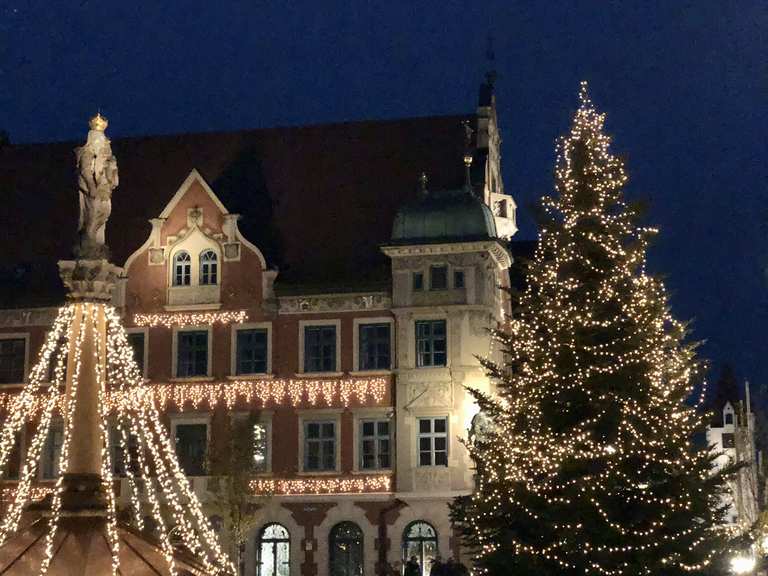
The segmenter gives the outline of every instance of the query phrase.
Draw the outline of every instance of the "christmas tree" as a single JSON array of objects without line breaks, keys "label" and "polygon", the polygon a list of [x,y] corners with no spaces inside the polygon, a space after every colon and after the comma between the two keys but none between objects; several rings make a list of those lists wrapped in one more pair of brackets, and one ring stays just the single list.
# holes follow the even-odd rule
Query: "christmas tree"
[{"label": "christmas tree", "polygon": [[723,513],[720,497],[725,487],[725,473],[713,474],[711,451],[694,445],[694,437],[706,428],[706,414],[686,402],[692,392],[694,378],[701,368],[692,343],[686,343],[686,326],[670,315],[664,284],[645,272],[645,254],[654,229],[640,227],[638,210],[624,202],[621,192],[627,180],[622,161],[609,152],[610,138],[603,133],[604,116],[595,110],[584,82],[570,132],[558,142],[555,196],[543,198],[541,229],[536,253],[528,268],[527,283],[506,325],[494,335],[505,355],[503,363],[483,362],[498,388],[493,396],[471,391],[490,425],[475,434],[468,446],[477,469],[474,495],[456,501],[452,512],[472,549],[479,573],[527,575],[671,575],[707,572],[722,563],[728,536],[718,527]]}]

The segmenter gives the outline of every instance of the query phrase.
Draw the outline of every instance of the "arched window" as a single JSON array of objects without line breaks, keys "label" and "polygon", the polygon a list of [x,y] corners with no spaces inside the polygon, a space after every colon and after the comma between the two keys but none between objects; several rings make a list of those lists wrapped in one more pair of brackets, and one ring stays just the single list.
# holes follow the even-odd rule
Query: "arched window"
[{"label": "arched window", "polygon": [[212,250],[205,250],[200,256],[200,285],[213,285],[217,284],[217,254]]},{"label": "arched window", "polygon": [[408,562],[413,556],[418,563],[423,576],[428,576],[430,572],[432,560],[438,555],[438,545],[437,534],[434,528],[429,523],[422,521],[414,521],[405,528],[403,535],[403,563]]},{"label": "arched window", "polygon": [[733,413],[728,412],[726,413],[725,414],[725,424],[728,425],[733,424],[734,422]]},{"label": "arched window", "polygon": [[191,279],[191,256],[185,251],[180,251],[174,255],[174,263],[173,286],[183,286],[190,285]]},{"label": "arched window", "polygon": [[261,530],[257,544],[258,552],[258,563],[257,572],[258,576],[289,576],[290,568],[290,540],[288,530],[283,526],[276,523],[272,523],[267,525]]},{"label": "arched window", "polygon": [[329,541],[329,550],[330,576],[363,576],[363,533],[359,526],[352,522],[345,521],[335,525],[330,532]]}]

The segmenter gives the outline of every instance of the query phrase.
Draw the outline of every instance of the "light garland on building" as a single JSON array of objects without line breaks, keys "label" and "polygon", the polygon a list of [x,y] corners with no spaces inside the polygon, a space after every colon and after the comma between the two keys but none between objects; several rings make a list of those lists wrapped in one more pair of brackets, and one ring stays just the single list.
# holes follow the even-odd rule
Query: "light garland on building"
[{"label": "light garland on building", "polygon": [[[131,406],[138,402],[148,402],[156,404],[162,410],[173,408],[178,411],[197,410],[204,406],[211,409],[223,403],[229,410],[239,404],[266,406],[306,406],[349,407],[355,404],[363,406],[383,404],[387,395],[388,379],[380,377],[367,378],[315,379],[284,379],[240,380],[216,382],[143,383],[137,387],[123,390],[113,389],[105,392],[105,404],[111,413],[122,405]],[[9,392],[0,392],[0,411],[14,415],[24,405],[26,415],[36,415],[46,403],[45,397],[40,394],[33,396]],[[60,396],[56,404],[59,411],[63,408],[63,396]]]},{"label": "light garland on building", "polygon": [[225,325],[230,324],[239,324],[243,323],[248,319],[248,315],[246,311],[243,310],[239,311],[184,312],[167,313],[145,314],[135,314],[133,320],[135,325],[139,327],[153,327],[162,326],[168,328],[174,327],[201,326],[209,326],[217,323]]},{"label": "light garland on building", "polygon": [[391,475],[369,475],[365,476],[357,476],[322,478],[288,479],[253,479],[249,484],[253,493],[259,495],[302,495],[386,493],[391,491],[392,479]]}]

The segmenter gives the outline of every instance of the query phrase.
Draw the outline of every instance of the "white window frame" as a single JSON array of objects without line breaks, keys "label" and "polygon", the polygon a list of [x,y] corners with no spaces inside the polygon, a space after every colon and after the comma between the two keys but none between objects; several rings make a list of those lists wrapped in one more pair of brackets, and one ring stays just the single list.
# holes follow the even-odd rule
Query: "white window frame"
[{"label": "white window frame", "polygon": [[[364,317],[353,319],[353,374],[370,375],[391,373],[395,366],[396,353],[395,348],[395,329],[394,318],[390,317]],[[390,365],[388,369],[366,370],[360,370],[360,327],[367,324],[389,324],[390,328]]]},{"label": "white window frame", "polygon": [[[211,414],[196,413],[188,414],[176,413],[169,415],[171,434],[171,439],[175,455],[176,445],[176,433],[178,425],[193,425],[206,424],[206,458],[204,464],[204,470],[209,473],[210,459],[211,431]],[[178,464],[181,468],[181,463]]]},{"label": "white window frame", "polygon": [[149,327],[134,327],[132,328],[126,328],[125,330],[128,335],[133,334],[142,333],[144,336],[143,365],[142,375],[146,380],[148,372],[148,361],[149,339]]},{"label": "white window frame", "polygon": [[[272,359],[273,353],[272,326],[272,322],[258,322],[254,323],[233,324],[231,328],[230,359],[230,374],[232,379],[246,379],[272,375]],[[267,369],[265,373],[242,374],[237,374],[237,332],[243,330],[253,330],[255,329],[265,329],[267,333]]]},{"label": "white window frame", "polygon": [[61,473],[61,452],[59,452],[59,470],[57,475],[51,478],[45,478],[43,474],[44,460],[46,453],[45,447],[47,443],[48,436],[55,425],[60,424],[62,429],[62,442],[63,444],[64,432],[64,419],[60,416],[53,416],[51,419],[46,437],[43,444],[39,458],[37,474],[38,480],[46,482],[56,481]]},{"label": "white window frame", "polygon": [[[198,285],[203,286],[212,286],[219,285],[220,281],[220,258],[218,252],[211,248],[200,250],[198,257]],[[204,270],[204,265],[203,256],[209,252],[213,254],[214,260],[204,262],[209,266],[208,275],[210,280],[211,273],[210,272],[210,265],[212,264],[216,265],[215,282],[202,282]]]},{"label": "white window frame", "polygon": [[[194,285],[193,280],[193,260],[194,260],[190,251],[182,247],[178,247],[172,254],[170,258],[171,266],[170,265],[171,271],[170,286],[175,288],[188,287]],[[189,283],[183,283],[177,284],[176,281],[177,273],[176,275],[177,257],[182,253],[186,253],[189,258]]]},{"label": "white window frame", "polygon": [[[452,273],[452,267],[446,262],[431,262],[427,268],[428,272],[427,276],[428,284],[428,288],[424,291],[429,292],[441,292],[449,290],[452,288],[452,284],[450,276]],[[434,268],[445,268],[445,288],[433,288],[432,277],[432,272]]]},{"label": "white window frame", "polygon": [[[273,428],[272,423],[274,411],[270,410],[259,410],[257,414],[258,414],[257,422],[265,426],[267,437],[267,446],[266,469],[262,472],[255,472],[255,476],[267,476],[272,474],[272,461],[273,453],[272,430]],[[236,419],[249,417],[250,412],[242,411],[238,411],[231,414],[231,425]]]},{"label": "white window frame", "polygon": [[[353,444],[354,448],[353,469],[353,473],[367,474],[374,473],[385,473],[394,471],[396,457],[395,432],[396,420],[392,409],[370,408],[357,408],[353,410]],[[364,421],[370,421],[373,420],[386,420],[389,422],[390,438],[390,468],[376,468],[366,469],[362,468],[362,441],[361,426]]]},{"label": "white window frame", "polygon": [[0,387],[10,387],[22,385],[28,381],[29,373],[30,340],[30,333],[9,333],[4,332],[0,334],[0,340],[16,340],[23,339],[25,348],[24,353],[24,364],[22,381],[13,383],[4,383],[0,384]]},{"label": "white window frame", "polygon": [[[337,409],[309,409],[297,411],[299,415],[298,422],[299,451],[298,458],[298,474],[301,475],[311,476],[338,475],[340,471],[341,445],[342,441],[341,434],[341,417],[343,410]],[[305,470],[305,423],[313,423],[316,422],[335,422],[335,467],[331,470]]]},{"label": "white window frame", "polygon": [[[298,328],[299,329],[298,372],[300,374],[323,377],[338,376],[342,375],[341,362],[341,319],[318,319],[316,320],[300,320]],[[304,356],[305,342],[305,328],[314,326],[336,326],[336,370],[331,372],[305,372]]]},{"label": "white window frame", "polygon": [[[213,342],[213,332],[211,326],[185,326],[182,328],[174,327],[172,335],[172,374],[171,381],[201,381],[210,380],[212,376]],[[207,367],[207,374],[204,376],[182,377],[177,377],[178,351],[178,337],[179,333],[188,332],[194,332],[197,331],[206,331],[208,334]]]},{"label": "white window frame", "polygon": [[[451,419],[450,414],[442,412],[441,413],[431,414],[428,413],[415,415],[415,426],[414,428],[416,436],[415,449],[415,468],[449,468],[451,465]],[[446,441],[446,465],[441,465],[435,464],[435,459],[434,438],[443,436],[443,433],[421,433],[420,428],[420,420],[435,420],[437,419],[444,419],[446,423],[445,439]],[[420,462],[420,439],[423,437],[428,437],[433,439],[431,446],[431,464],[423,466]],[[433,428],[434,424],[430,427]]]},{"label": "white window frame", "polygon": [[[448,317],[444,315],[426,315],[413,318],[411,322],[411,332],[413,340],[411,342],[411,348],[414,355],[413,360],[413,367],[420,370],[443,370],[449,368],[451,364],[451,342],[450,333],[451,323]],[[445,322],[446,330],[446,361],[445,365],[440,365],[420,366],[418,355],[418,339],[416,326],[418,322],[426,322],[439,321],[441,320]]]}]

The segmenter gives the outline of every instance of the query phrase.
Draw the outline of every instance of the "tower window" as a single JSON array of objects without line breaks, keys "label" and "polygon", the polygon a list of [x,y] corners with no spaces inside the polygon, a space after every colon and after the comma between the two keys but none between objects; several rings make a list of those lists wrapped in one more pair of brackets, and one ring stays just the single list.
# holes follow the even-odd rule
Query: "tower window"
[{"label": "tower window", "polygon": [[416,347],[417,367],[442,366],[446,366],[446,360],[447,345],[446,336],[446,320],[430,320],[428,321],[418,321],[415,323],[416,333]]},{"label": "tower window", "polygon": [[173,286],[188,286],[191,282],[191,256],[185,251],[180,251],[174,257],[174,265]]},{"label": "tower window", "polygon": [[430,269],[430,290],[443,290],[447,289],[447,266],[432,266]]},{"label": "tower window", "polygon": [[216,253],[212,250],[206,250],[200,256],[200,285],[214,285],[218,283],[217,272],[217,268],[218,258]]}]

